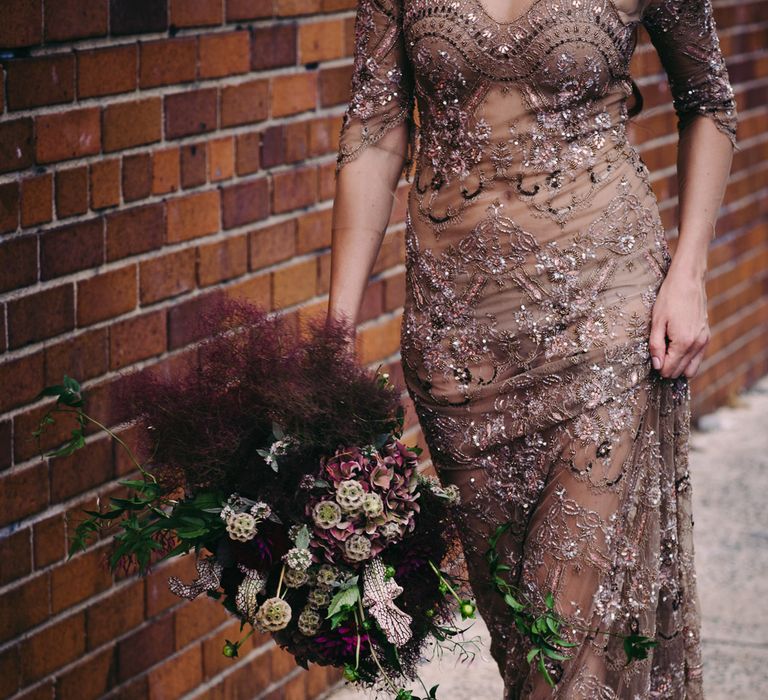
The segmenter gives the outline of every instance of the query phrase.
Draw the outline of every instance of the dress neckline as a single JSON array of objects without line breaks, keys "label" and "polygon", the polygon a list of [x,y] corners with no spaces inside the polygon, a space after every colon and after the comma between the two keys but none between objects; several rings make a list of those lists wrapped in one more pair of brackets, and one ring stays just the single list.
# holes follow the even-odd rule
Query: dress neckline
[{"label": "dress neckline", "polygon": [[[500,21],[491,14],[485,6],[482,0],[468,0],[475,5],[480,12],[497,25],[501,27],[513,27],[524,22],[534,10],[540,5],[551,0],[534,0],[516,17],[506,21]],[[618,9],[613,0],[604,0],[605,7],[606,5],[609,11],[619,23],[621,25],[626,28],[630,28],[639,23],[639,20],[633,20],[629,22],[625,22],[622,18]],[[560,0],[560,2],[567,2],[570,0]]]}]

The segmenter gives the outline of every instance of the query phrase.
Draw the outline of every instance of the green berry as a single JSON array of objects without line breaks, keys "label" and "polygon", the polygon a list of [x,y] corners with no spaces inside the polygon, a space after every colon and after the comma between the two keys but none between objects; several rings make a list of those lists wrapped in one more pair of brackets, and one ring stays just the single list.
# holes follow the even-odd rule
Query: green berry
[{"label": "green berry", "polygon": [[386,579],[390,579],[394,577],[396,572],[395,568],[393,566],[389,565],[385,567],[385,577]]},{"label": "green berry", "polygon": [[476,608],[475,604],[470,601],[464,601],[461,602],[460,609],[462,619],[474,618]]}]

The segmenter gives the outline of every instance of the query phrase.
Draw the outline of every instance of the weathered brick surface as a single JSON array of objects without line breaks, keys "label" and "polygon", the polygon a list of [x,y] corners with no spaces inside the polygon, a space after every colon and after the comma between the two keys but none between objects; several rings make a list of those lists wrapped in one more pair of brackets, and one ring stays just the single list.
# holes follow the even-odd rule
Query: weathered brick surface
[{"label": "weathered brick surface", "polygon": [[[324,314],[329,283],[335,155],[352,72],[355,0],[6,0],[0,13],[0,310],[0,560],[0,650],[0,698],[19,700],[58,697],[137,699],[177,698],[207,682],[205,697],[309,700],[339,678],[327,668],[300,669],[264,635],[253,635],[237,661],[221,656],[222,640],[239,636],[236,622],[206,598],[186,605],[167,589],[169,574],[191,581],[196,575],[192,556],[162,564],[145,579],[109,573],[103,561],[109,535],[85,552],[67,561],[67,540],[87,509],[117,490],[116,480],[136,471],[122,450],[88,428],[88,447],[70,458],[41,459],[38,451],[58,448],[76,426],[64,416],[35,442],[31,434],[52,402],[34,400],[40,388],[69,374],[86,383],[89,410],[113,427],[129,416],[130,407],[115,400],[124,374],[146,365],[171,378],[194,360],[201,312],[220,294],[248,300],[302,322]],[[740,144],[711,252],[707,287],[713,337],[692,389],[696,415],[715,407],[768,371],[768,137],[766,133],[768,64],[762,55],[767,0],[733,6],[715,0],[716,16],[740,108]],[[362,306],[357,352],[364,363],[383,364],[402,387],[397,351],[405,289],[403,227],[408,183],[402,183]],[[641,79],[646,108],[629,129],[649,170],[673,251],[676,220],[675,121],[669,90],[656,54],[641,30],[631,72]],[[423,447],[412,405],[406,404],[406,426]],[[121,426],[119,434],[135,447],[138,428]]]}]

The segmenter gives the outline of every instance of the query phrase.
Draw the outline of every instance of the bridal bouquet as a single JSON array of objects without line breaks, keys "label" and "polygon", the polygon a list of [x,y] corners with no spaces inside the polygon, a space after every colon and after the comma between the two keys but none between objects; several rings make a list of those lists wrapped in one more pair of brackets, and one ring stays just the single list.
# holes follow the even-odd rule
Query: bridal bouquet
[{"label": "bridal bouquet", "polygon": [[[386,692],[400,700],[417,697],[403,685],[417,678],[416,666],[429,646],[467,653],[454,620],[474,617],[475,603],[461,597],[456,579],[440,567],[457,545],[451,515],[459,492],[417,472],[418,449],[402,443],[403,408],[388,375],[363,369],[348,349],[349,328],[339,322],[315,323],[305,334],[294,329],[285,318],[265,313],[244,302],[223,299],[204,319],[207,335],[187,373],[169,379],[148,371],[127,376],[124,400],[130,402],[143,429],[142,447],[151,457],[143,465],[120,438],[85,412],[83,390],[71,377],[39,394],[56,397],[55,406],[43,417],[37,436],[61,413],[74,413],[79,424],[70,442],[51,454],[70,454],[82,446],[89,421],[108,433],[127,450],[141,478],[121,480],[129,495],[111,498],[108,510],[86,511],[89,518],[77,525],[69,556],[82,549],[103,527],[117,525],[110,565],[145,572],[159,560],[195,551],[198,577],[190,582],[171,577],[168,586],[178,596],[189,599],[205,594],[217,600],[245,626],[267,632],[305,668],[309,662],[340,667],[349,681]],[[226,642],[222,653],[235,658],[244,639]],[[433,699],[436,687],[424,692]]]}]

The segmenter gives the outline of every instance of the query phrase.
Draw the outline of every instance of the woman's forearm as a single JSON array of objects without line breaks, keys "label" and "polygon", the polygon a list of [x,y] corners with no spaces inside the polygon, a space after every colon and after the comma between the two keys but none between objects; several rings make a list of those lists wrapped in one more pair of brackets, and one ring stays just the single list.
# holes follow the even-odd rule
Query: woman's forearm
[{"label": "woman's forearm", "polygon": [[379,250],[391,214],[394,197],[405,160],[406,127],[402,124],[392,130],[376,144],[367,148],[354,160],[345,164],[337,174],[332,220],[332,251],[328,314],[335,318],[345,317],[356,325],[366,287]]},{"label": "woman's forearm", "polygon": [[677,162],[679,215],[678,236],[671,272],[703,279],[706,274],[708,247],[715,234],[715,228],[718,212],[722,202],[732,163],[733,146],[729,138],[717,128],[712,120],[704,116],[698,116],[683,130],[679,141]]}]

